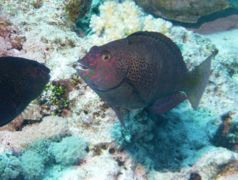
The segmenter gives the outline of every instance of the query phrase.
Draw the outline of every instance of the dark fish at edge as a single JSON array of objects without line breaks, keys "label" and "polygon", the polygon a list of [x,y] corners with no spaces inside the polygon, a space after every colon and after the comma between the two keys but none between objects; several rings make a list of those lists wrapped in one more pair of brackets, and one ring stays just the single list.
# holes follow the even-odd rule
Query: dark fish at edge
[{"label": "dark fish at edge", "polygon": [[44,88],[44,87],[48,82],[50,78],[49,74],[50,70],[45,66],[35,61],[23,58],[17,57],[0,57],[0,126],[3,126],[11,121],[22,112],[31,101],[39,96]]}]

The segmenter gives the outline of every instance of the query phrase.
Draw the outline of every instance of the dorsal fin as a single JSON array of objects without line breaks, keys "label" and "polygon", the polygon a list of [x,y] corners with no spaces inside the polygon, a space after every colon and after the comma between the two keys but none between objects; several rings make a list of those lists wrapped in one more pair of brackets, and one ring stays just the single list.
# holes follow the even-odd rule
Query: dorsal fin
[{"label": "dorsal fin", "polygon": [[172,51],[173,55],[177,57],[178,58],[182,58],[182,55],[180,50],[176,44],[169,38],[163,34],[158,32],[146,31],[138,31],[128,36],[128,40],[130,43],[134,43],[133,42],[134,37],[143,37],[150,38],[155,41],[156,41],[161,44],[162,44]]}]

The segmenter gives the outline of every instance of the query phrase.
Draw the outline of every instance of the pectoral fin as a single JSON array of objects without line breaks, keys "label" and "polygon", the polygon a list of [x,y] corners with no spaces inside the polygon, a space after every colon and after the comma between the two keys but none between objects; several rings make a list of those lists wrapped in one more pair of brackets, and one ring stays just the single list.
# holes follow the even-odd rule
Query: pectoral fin
[{"label": "pectoral fin", "polygon": [[186,97],[185,93],[181,92],[176,92],[176,93],[166,97],[158,99],[159,100],[156,100],[154,104],[148,108],[151,113],[156,114],[161,114],[166,112],[170,110],[175,107],[186,99],[187,99],[187,95]]}]

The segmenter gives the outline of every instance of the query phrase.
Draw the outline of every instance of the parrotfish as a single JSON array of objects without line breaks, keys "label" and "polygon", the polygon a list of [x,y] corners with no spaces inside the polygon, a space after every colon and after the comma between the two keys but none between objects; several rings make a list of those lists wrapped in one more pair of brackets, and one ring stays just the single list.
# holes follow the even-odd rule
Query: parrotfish
[{"label": "parrotfish", "polygon": [[49,80],[50,76],[49,75],[50,70],[45,66],[35,61],[23,58],[17,57],[0,57],[0,126],[4,125],[8,123],[21,113],[32,100],[38,97]]},{"label": "parrotfish", "polygon": [[125,38],[113,41],[101,46],[93,46],[87,54],[82,59],[78,60],[77,67],[78,73],[85,82],[105,101],[114,109],[120,121],[124,123],[130,110],[143,108],[154,114],[161,114],[170,110],[186,99],[189,100],[193,108],[196,108],[204,91],[209,79],[211,64],[211,60],[217,53],[216,49],[211,55],[192,71],[188,71],[180,50],[176,44],[171,39],[160,33],[156,32],[148,32],[137,32],[132,34]]}]

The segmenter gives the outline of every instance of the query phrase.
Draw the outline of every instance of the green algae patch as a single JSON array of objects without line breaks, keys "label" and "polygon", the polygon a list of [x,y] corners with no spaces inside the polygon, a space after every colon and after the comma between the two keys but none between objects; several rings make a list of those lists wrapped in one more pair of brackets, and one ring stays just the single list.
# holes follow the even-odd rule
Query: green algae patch
[{"label": "green algae patch", "polygon": [[56,115],[60,115],[62,114],[64,110],[69,108],[68,91],[66,86],[63,84],[57,82],[53,82],[48,84],[47,84],[40,98],[39,97],[39,102],[46,114]]}]

